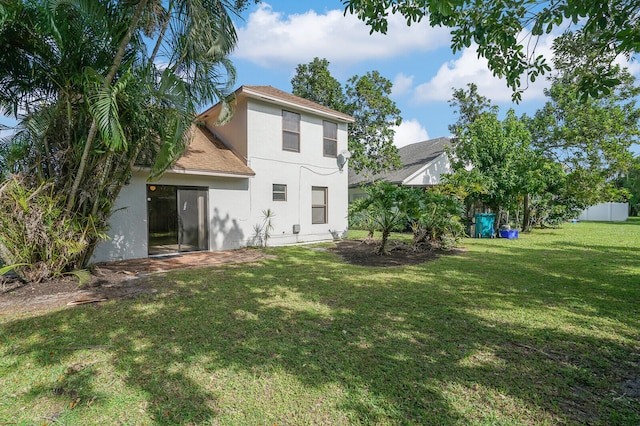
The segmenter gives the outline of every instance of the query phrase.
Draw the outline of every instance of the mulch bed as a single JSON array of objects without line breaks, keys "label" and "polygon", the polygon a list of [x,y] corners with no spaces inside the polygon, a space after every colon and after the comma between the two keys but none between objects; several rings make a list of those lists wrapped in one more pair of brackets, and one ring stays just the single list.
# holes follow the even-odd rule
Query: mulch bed
[{"label": "mulch bed", "polygon": [[406,244],[392,241],[389,244],[389,254],[385,255],[376,255],[375,250],[379,241],[353,240],[343,240],[336,243],[336,247],[329,250],[339,255],[346,262],[351,264],[363,266],[378,267],[403,266],[421,264],[435,259],[444,255],[456,255],[462,253],[464,250],[458,248],[449,250],[429,250],[419,249],[417,250]]}]

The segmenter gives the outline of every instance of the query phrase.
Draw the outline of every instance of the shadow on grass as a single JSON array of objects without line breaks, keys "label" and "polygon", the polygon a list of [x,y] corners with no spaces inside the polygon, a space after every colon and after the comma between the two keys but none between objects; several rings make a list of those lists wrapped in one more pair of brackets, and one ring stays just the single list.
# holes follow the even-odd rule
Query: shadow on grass
[{"label": "shadow on grass", "polygon": [[[603,248],[599,256],[576,247],[542,250],[513,246],[509,252],[487,254],[475,252],[415,267],[372,270],[343,264],[332,254],[297,248],[278,249],[279,258],[259,265],[194,270],[158,277],[159,296],[52,313],[5,323],[4,336],[17,344],[24,360],[40,366],[68,365],[77,349],[101,345],[109,348],[112,368],[125,378],[127,386],[146,395],[148,413],[156,425],[214,422],[219,418],[256,423],[297,423],[286,416],[291,395],[279,389],[282,410],[260,411],[262,406],[243,407],[228,401],[228,395],[238,393],[234,386],[255,387],[255,381],[225,380],[230,371],[241,377],[268,377],[276,371],[291,375],[306,389],[321,389],[332,384],[343,390],[336,404],[346,423],[442,424],[496,421],[495,412],[516,423],[552,423],[631,424],[640,420],[640,410],[621,394],[619,384],[638,372],[637,349],[619,336],[637,341],[639,328],[637,274],[621,279],[609,275],[614,271],[636,265],[630,252]],[[71,374],[67,371],[58,381],[31,385],[23,403],[57,392],[71,400],[78,395],[102,405],[109,398],[92,387],[98,370],[90,368]],[[620,336],[584,331],[590,327],[617,327]],[[556,322],[548,325],[536,315],[556,315],[565,316],[562,328]],[[504,312],[498,316],[484,315],[488,311]],[[488,250],[497,243],[487,242]]]}]

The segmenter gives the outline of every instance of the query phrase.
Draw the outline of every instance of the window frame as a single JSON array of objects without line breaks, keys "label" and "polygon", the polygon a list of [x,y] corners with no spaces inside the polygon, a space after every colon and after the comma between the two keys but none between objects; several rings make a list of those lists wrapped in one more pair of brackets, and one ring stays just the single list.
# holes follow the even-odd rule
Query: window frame
[{"label": "window frame", "polygon": [[[287,184],[274,184],[276,183],[272,184],[272,201],[282,202],[286,202],[287,200]],[[276,198],[276,194],[281,194],[285,195],[283,199]],[[276,190],[276,186],[284,187],[282,191],[280,191]]]},{"label": "window frame", "polygon": [[[311,221],[312,225],[319,224],[328,224],[328,187],[312,186],[311,197]],[[313,198],[314,191],[322,191],[324,196],[324,204],[314,204],[314,196]],[[322,222],[318,222],[314,221],[314,209],[318,208],[322,208],[324,212],[324,217]]]},{"label": "window frame", "polygon": [[[282,112],[282,148],[284,151],[295,152],[300,152],[301,142],[300,128],[301,118],[301,114],[283,109]],[[297,149],[292,149],[285,146],[285,135],[293,135],[297,136]],[[287,114],[297,117],[297,129],[292,129],[286,128],[286,124],[285,115],[289,115]]]},{"label": "window frame", "polygon": [[[322,124],[323,126],[323,156],[331,158],[337,158],[338,154],[338,124],[331,121],[323,120]],[[328,124],[332,124],[335,128],[335,135],[327,135],[325,123]],[[335,154],[329,153],[328,155],[326,147],[327,142],[331,142],[335,148]]]}]

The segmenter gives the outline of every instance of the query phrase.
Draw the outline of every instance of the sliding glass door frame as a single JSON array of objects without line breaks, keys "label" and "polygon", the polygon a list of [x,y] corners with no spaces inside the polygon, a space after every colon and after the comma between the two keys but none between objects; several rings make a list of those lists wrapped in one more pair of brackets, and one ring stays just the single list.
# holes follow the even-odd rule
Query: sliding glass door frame
[{"label": "sliding glass door frame", "polygon": [[208,219],[208,188],[202,187],[159,185],[148,184],[147,189],[148,249],[148,255],[152,256],[208,250],[209,246]]}]

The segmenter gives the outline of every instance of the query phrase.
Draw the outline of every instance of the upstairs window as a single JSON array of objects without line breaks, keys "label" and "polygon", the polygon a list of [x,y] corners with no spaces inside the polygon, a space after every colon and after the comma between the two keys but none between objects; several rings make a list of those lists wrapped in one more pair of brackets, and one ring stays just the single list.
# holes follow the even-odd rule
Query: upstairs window
[{"label": "upstairs window", "polygon": [[300,152],[300,114],[295,113],[283,110],[282,113],[283,121],[283,150],[296,152]]},{"label": "upstairs window", "polygon": [[330,157],[337,158],[337,124],[332,122],[323,121],[323,155],[326,157]]},{"label": "upstairs window", "polygon": [[328,191],[326,187],[312,187],[312,224],[327,224],[327,193]]},{"label": "upstairs window", "polygon": [[287,199],[287,185],[285,184],[273,184],[272,187],[272,197],[273,201],[286,201]]}]

